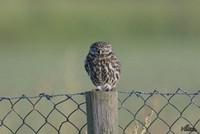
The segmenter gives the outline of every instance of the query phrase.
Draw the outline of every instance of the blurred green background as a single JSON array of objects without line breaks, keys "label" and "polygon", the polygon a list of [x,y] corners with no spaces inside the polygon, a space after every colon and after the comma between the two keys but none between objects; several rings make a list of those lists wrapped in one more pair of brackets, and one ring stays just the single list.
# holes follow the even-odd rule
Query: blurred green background
[{"label": "blurred green background", "polygon": [[111,42],[114,50],[122,64],[122,70],[121,79],[116,90],[125,91],[132,90],[151,91],[155,89],[167,92],[175,91],[178,88],[182,88],[187,91],[196,91],[200,86],[200,37],[200,14],[200,1],[171,1],[148,1],[142,0],[128,1],[88,1],[53,1],[55,0],[29,1],[25,0],[13,1],[2,0],[0,3],[0,96],[18,96],[24,94],[31,96],[36,95],[42,92],[49,93],[73,93],[86,91],[94,88],[83,67],[84,59],[88,52],[90,44],[96,41],[103,40]]},{"label": "blurred green background", "polygon": [[[83,66],[85,58],[88,52],[90,44],[96,41],[104,40],[112,43],[114,52],[116,53],[122,65],[122,70],[121,79],[116,90],[123,91],[137,90],[142,91],[152,91],[155,89],[165,92],[174,92],[177,88],[181,88],[186,91],[191,92],[199,90],[200,84],[200,14],[200,1],[156,0],[151,1],[141,0],[128,0],[122,1],[116,0],[104,1],[91,1],[87,0],[83,1],[66,1],[44,0],[36,1],[20,0],[16,1],[0,0],[0,96],[20,96],[24,94],[29,96],[33,96],[43,92],[51,94],[72,93],[87,91],[93,89],[94,87],[86,73]],[[26,115],[32,108],[30,104],[26,100],[17,104],[14,108],[22,115]],[[16,128],[21,124],[21,119],[14,113],[7,118],[9,126]],[[42,113],[48,114],[48,109],[52,109],[52,104],[44,99],[37,106]],[[33,126],[39,125],[44,122],[36,112],[33,112],[30,121]],[[10,109],[10,103],[2,103],[1,120]],[[62,105],[60,109],[69,114],[67,110],[71,110],[74,103],[70,104],[67,100],[66,105]],[[81,117],[75,115],[75,121],[86,120],[80,115]],[[51,118],[61,121],[57,114]],[[169,109],[163,116],[168,118]],[[182,106],[179,98],[177,105]],[[177,126],[177,132],[180,132],[180,126]],[[127,104],[132,108],[132,101]],[[26,130],[22,129],[21,132],[26,134]],[[154,99],[160,105],[159,99]],[[141,114],[145,117],[148,113]],[[123,112],[121,117],[127,114]],[[45,131],[51,132],[50,128]],[[151,105],[155,105],[152,101]],[[160,127],[158,134],[162,128]],[[188,115],[192,114],[189,111]],[[194,118],[199,116],[193,116]]]}]

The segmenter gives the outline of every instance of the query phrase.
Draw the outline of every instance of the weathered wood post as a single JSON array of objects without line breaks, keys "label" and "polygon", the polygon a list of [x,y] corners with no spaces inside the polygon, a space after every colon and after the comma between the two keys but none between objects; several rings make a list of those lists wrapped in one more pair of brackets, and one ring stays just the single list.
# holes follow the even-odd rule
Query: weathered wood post
[{"label": "weathered wood post", "polygon": [[87,123],[88,129],[87,133],[90,134],[118,134],[118,92],[116,91],[109,92],[103,91],[88,91],[90,92],[86,92],[86,99],[87,117]]}]

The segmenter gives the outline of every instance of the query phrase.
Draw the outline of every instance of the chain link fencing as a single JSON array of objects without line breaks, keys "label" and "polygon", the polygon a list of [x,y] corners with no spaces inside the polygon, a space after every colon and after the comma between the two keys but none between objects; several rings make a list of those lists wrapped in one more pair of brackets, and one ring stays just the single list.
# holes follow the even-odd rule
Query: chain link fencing
[{"label": "chain link fencing", "polygon": [[[180,89],[172,93],[163,93],[156,90],[152,92],[124,91],[119,91],[118,107],[119,117],[119,134],[189,134],[200,134],[200,91],[193,93],[188,93]],[[0,134],[45,134],[49,133],[54,134],[87,134],[86,106],[85,97],[85,93],[67,94],[50,95],[43,93],[39,94],[41,95],[28,97],[24,95],[17,97],[0,97]]]}]

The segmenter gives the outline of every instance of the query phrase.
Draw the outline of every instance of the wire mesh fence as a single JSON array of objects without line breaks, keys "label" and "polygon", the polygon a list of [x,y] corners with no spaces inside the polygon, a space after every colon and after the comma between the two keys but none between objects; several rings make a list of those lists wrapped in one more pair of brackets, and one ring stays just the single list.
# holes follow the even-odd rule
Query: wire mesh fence
[{"label": "wire mesh fence", "polygon": [[[119,134],[166,134],[200,134],[200,91],[193,93],[188,93],[180,89],[172,93],[163,93],[158,91],[148,92],[126,91],[128,92],[119,91],[118,107],[119,117]],[[24,95],[20,97],[0,97],[0,133],[7,134],[43,134],[47,133],[56,134],[87,134],[86,108],[85,93],[67,94],[47,95],[49,94],[42,93],[41,95],[28,97]]]}]

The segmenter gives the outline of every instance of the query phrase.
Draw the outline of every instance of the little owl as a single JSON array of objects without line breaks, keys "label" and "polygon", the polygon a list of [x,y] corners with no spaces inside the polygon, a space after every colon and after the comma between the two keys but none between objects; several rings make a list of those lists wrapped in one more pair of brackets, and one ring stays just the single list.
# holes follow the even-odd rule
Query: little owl
[{"label": "little owl", "polygon": [[112,47],[110,43],[109,42],[99,41],[100,42],[96,42],[91,45],[90,48],[89,52],[85,60],[85,69],[90,77],[90,78],[93,83],[97,88],[98,89],[102,91],[111,91],[115,90],[116,86],[117,83],[120,77],[121,67],[121,66],[116,56],[112,51]]}]

